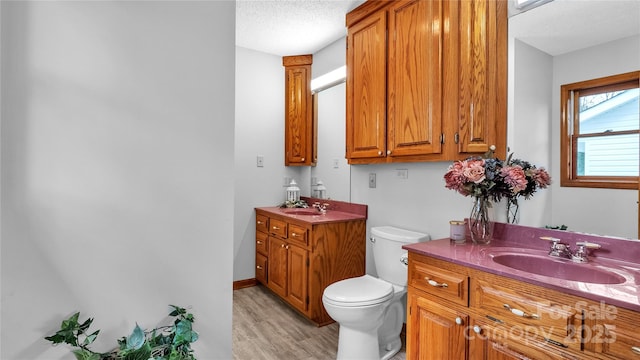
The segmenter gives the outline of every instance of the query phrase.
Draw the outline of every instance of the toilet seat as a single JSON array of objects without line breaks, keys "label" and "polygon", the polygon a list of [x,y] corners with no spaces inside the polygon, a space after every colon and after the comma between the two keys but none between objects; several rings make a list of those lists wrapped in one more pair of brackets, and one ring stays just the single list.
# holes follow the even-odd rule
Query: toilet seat
[{"label": "toilet seat", "polygon": [[323,297],[325,302],[336,306],[347,307],[357,307],[380,304],[392,298],[394,294],[394,288],[392,284],[369,275],[365,275],[360,277],[346,279],[329,285],[324,291]]}]

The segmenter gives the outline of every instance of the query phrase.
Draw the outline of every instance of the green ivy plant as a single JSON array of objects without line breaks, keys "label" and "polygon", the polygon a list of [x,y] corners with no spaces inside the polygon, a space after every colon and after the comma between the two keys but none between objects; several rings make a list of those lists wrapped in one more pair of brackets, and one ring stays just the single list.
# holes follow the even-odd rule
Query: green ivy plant
[{"label": "green ivy plant", "polygon": [[137,323],[130,336],[118,339],[118,349],[105,353],[96,352],[90,349],[90,345],[97,339],[100,329],[90,333],[89,328],[93,322],[93,318],[89,318],[83,322],[79,322],[80,312],[75,313],[67,319],[63,320],[60,329],[54,334],[43,339],[51,341],[53,345],[64,343],[74,347],[73,353],[78,360],[196,360],[190,345],[198,339],[198,334],[192,328],[195,317],[185,309],[171,304],[172,311],[168,315],[175,318],[172,325],[158,327],[148,331],[142,330]]}]

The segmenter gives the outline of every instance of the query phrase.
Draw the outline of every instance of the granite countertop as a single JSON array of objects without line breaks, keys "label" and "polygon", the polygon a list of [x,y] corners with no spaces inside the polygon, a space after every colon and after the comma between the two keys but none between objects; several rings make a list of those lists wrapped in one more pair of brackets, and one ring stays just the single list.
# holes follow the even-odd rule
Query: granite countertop
[{"label": "granite countertop", "polygon": [[333,200],[302,197],[310,206],[315,202],[319,202],[328,204],[326,213],[323,214],[318,210],[312,207],[306,208],[283,208],[278,206],[260,207],[255,209],[281,216],[285,216],[292,219],[313,224],[317,224],[348,221],[359,220],[366,220],[368,207],[364,205]]},{"label": "granite countertop", "polygon": [[[602,237],[585,234],[561,232],[552,233],[548,230],[501,224],[509,229],[501,229],[499,236],[488,245],[476,245],[469,240],[459,245],[448,238],[403,246],[409,251],[447,261],[464,266],[570,294],[640,312],[640,264],[636,255],[640,248],[640,242],[631,240]],[[580,276],[592,270],[596,272],[603,271],[605,275],[618,279],[614,285],[562,279],[563,275],[551,276],[540,275],[499,264],[492,259],[501,255],[517,256],[522,255],[537,257],[547,261],[568,262],[564,268],[568,267],[566,274],[572,273]],[[571,244],[574,241],[588,241],[603,244],[603,254],[595,256],[600,250],[595,251],[587,264],[574,263],[569,260],[547,257],[549,245],[547,241],[537,240],[538,236],[549,236],[558,237]],[[511,238],[507,236],[502,238],[504,234],[519,235]]]}]

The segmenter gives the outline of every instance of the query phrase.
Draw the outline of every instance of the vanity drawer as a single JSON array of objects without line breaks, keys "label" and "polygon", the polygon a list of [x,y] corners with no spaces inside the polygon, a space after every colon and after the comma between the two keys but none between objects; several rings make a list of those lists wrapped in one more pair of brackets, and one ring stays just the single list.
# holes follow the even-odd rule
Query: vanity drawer
[{"label": "vanity drawer", "polygon": [[289,224],[288,227],[288,239],[291,241],[297,242],[301,244],[306,246],[307,244],[307,232],[306,228],[293,224]]},{"label": "vanity drawer", "polygon": [[409,285],[446,300],[466,306],[468,305],[468,278],[466,274],[462,274],[428,265],[418,261],[411,261],[409,268]]},{"label": "vanity drawer", "polygon": [[256,215],[256,231],[267,233],[268,233],[268,217],[263,215],[257,214]]},{"label": "vanity drawer", "polygon": [[267,285],[267,275],[268,258],[262,254],[256,253],[256,263],[255,276],[256,280],[260,282],[265,285]]},{"label": "vanity drawer", "polygon": [[541,339],[560,348],[567,348],[580,349],[580,331],[582,324],[582,314],[573,307],[573,303],[564,304],[544,298],[544,288],[540,292],[541,297],[513,288],[507,288],[494,284],[501,280],[497,278],[493,282],[477,279],[472,279],[473,304],[485,314],[485,318],[509,328],[510,333],[516,331],[525,335]]},{"label": "vanity drawer", "polygon": [[[598,313],[594,314],[593,312],[587,313],[587,317],[591,316],[603,326],[594,326],[594,331],[585,331],[585,339],[595,344],[601,344],[602,351],[605,355],[625,359],[640,359],[640,333],[637,326],[640,322],[640,314],[624,309],[609,305],[598,304]],[[595,305],[592,309],[596,309]]]},{"label": "vanity drawer", "polygon": [[257,232],[256,235],[256,251],[266,256],[268,256],[268,235],[265,233]]},{"label": "vanity drawer", "polygon": [[287,238],[287,223],[284,221],[278,219],[270,218],[269,221],[269,233],[278,236],[282,238]]}]

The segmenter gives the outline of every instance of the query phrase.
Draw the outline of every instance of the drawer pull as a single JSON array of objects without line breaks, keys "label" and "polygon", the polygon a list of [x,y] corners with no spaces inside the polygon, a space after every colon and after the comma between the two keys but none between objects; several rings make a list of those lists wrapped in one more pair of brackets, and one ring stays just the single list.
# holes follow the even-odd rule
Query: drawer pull
[{"label": "drawer pull", "polygon": [[258,219],[257,223],[258,225],[262,225],[263,224],[261,220],[260,222]]},{"label": "drawer pull", "polygon": [[258,265],[255,267],[259,270],[262,270],[264,268],[262,266]]},{"label": "drawer pull", "polygon": [[280,230],[280,228],[276,226],[273,226],[272,229],[275,230]]},{"label": "drawer pull", "polygon": [[456,317],[455,322],[458,325],[463,325],[463,323],[464,323],[462,318],[460,317]]},{"label": "drawer pull", "polygon": [[259,240],[258,240],[255,242],[259,245],[261,245],[263,242]]},{"label": "drawer pull", "polygon": [[631,349],[632,352],[636,354],[639,354],[640,356],[640,347],[636,346],[632,346]]},{"label": "drawer pull", "polygon": [[518,309],[512,308],[507,304],[503,304],[503,307],[507,310],[508,310],[515,315],[518,316],[526,318],[537,319],[539,319],[539,316],[536,314],[527,314],[527,313],[523,311]]},{"label": "drawer pull", "polygon": [[299,235],[294,232],[292,233],[292,237],[298,237]]},{"label": "drawer pull", "polygon": [[434,280],[430,279],[427,277],[423,278],[428,282],[428,284],[434,287],[438,287],[447,288],[448,286],[448,284],[444,283],[439,283]]},{"label": "drawer pull", "polygon": [[474,327],[473,325],[473,331],[478,334],[481,334],[482,330],[480,326],[479,325],[475,325]]}]

